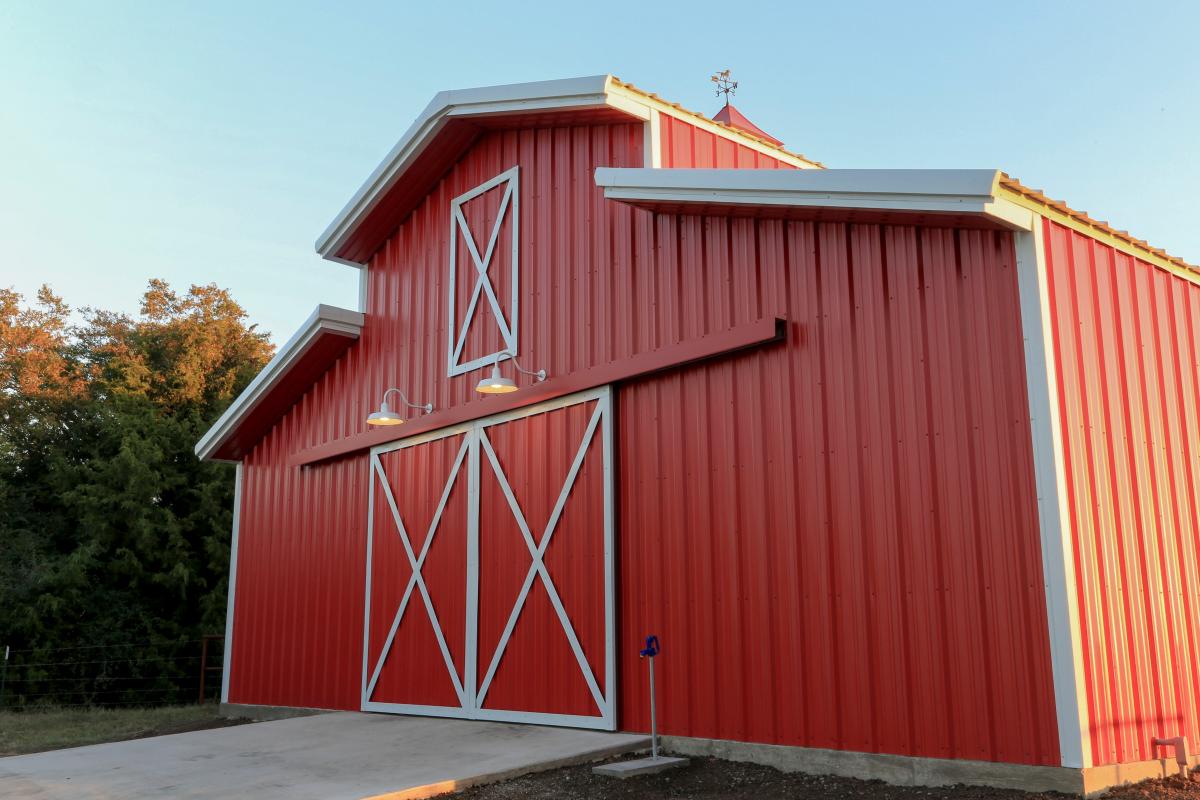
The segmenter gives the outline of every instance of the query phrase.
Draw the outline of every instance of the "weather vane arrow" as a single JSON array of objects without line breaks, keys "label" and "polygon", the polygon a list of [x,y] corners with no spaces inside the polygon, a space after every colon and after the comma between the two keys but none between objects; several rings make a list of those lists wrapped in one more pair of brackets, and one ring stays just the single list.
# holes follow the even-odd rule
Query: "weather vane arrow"
[{"label": "weather vane arrow", "polygon": [[717,84],[716,93],[717,96],[725,95],[725,102],[728,106],[730,95],[735,94],[738,86],[737,82],[732,80],[730,75],[731,71],[727,69],[711,75],[711,81]]}]

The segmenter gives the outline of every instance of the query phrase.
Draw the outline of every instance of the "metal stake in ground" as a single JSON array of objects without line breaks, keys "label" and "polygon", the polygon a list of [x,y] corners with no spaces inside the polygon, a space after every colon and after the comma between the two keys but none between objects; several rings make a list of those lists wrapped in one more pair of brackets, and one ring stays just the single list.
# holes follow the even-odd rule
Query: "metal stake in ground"
[{"label": "metal stake in ground", "polygon": [[654,669],[655,657],[660,653],[660,645],[657,635],[649,635],[646,640],[646,647],[639,652],[639,658],[649,658],[649,692],[650,706],[652,759],[658,760],[658,742],[656,718],[655,673]]},{"label": "metal stake in ground", "polygon": [[656,773],[675,767],[684,766],[690,762],[687,758],[659,756],[655,690],[655,660],[661,651],[658,636],[651,635],[646,638],[645,647],[639,651],[639,658],[649,658],[649,689],[651,732],[651,757],[602,765],[593,768],[593,773],[623,778],[639,775]]}]

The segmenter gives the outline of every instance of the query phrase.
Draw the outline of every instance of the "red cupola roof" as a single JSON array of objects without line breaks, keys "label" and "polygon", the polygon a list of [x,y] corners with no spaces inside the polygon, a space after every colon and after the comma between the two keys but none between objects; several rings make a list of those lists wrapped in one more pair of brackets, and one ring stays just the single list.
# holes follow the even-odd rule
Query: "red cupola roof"
[{"label": "red cupola roof", "polygon": [[758,127],[731,104],[726,104],[713,118],[714,120],[762,139],[776,146],[782,146],[783,142],[767,133]]}]

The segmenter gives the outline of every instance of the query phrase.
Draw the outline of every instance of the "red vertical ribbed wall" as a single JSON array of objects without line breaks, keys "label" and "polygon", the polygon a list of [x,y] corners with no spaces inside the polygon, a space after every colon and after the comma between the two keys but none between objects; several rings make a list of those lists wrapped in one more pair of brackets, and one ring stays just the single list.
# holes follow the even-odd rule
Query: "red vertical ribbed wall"
[{"label": "red vertical ribbed wall", "polygon": [[641,166],[641,123],[486,132],[379,251],[370,263],[368,316],[362,337],[257,447],[246,463],[231,701],[356,708],[360,683],[367,471],[364,455],[303,469],[284,465],[289,452],[362,432],[363,419],[389,385],[442,408],[469,403],[484,417],[491,406],[472,390],[480,372],[446,378],[446,262],[450,199],[515,165],[521,166],[521,358],[558,377],[775,315],[789,320],[785,343],[616,386],[619,726],[645,730],[645,674],[636,646],[648,632],[661,635],[661,730],[670,734],[911,755],[1059,764],[1012,236],[1002,232],[659,215],[606,201],[591,177],[596,166]]},{"label": "red vertical ribbed wall", "polygon": [[665,168],[739,168],[762,169],[795,169],[791,164],[763,153],[729,137],[719,135],[667,114],[660,114],[660,148],[661,166]]},{"label": "red vertical ribbed wall", "polygon": [[1049,660],[1013,250],[1007,233],[663,216],[655,222],[635,286],[658,330],[683,339],[768,314],[789,319],[787,344],[628,384],[618,394],[621,610],[623,726],[646,729],[645,674],[631,647],[644,632],[661,635],[660,720],[666,733],[836,749],[1041,764],[1059,764]]},{"label": "red vertical ribbed wall", "polygon": [[639,332],[631,279],[634,210],[604,200],[592,177],[597,166],[640,167],[643,154],[643,123],[488,131],[433,189],[427,200],[408,216],[370,262],[367,317],[361,338],[268,434],[245,461],[230,702],[349,708],[359,708],[366,532],[367,460],[365,455],[301,469],[286,464],[288,453],[364,431],[366,419],[387,387],[400,386],[412,397],[442,408],[471,402],[488,415],[489,401],[474,391],[480,371],[447,379],[449,204],[454,198],[515,165],[521,166],[520,229],[521,315],[518,340],[522,360],[557,376],[653,349],[662,341]]},{"label": "red vertical ribbed wall", "polygon": [[1076,553],[1076,571],[1093,759],[1097,765],[1144,760],[1162,756],[1150,743],[1151,737],[1186,735],[1195,752],[1200,736],[1197,704],[1200,694],[1200,522],[1197,512],[1200,464],[1200,286],[1049,220],[1044,223],[1071,529]]}]

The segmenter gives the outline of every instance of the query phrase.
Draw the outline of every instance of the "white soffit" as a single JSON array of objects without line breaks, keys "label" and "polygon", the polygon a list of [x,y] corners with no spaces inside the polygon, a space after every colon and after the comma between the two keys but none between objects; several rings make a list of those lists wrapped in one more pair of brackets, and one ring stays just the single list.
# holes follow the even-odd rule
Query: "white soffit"
[{"label": "white soffit", "polygon": [[329,334],[357,339],[364,324],[364,314],[321,303],[294,335],[288,340],[199,441],[194,451],[201,460],[210,459],[236,429],[245,417],[253,411],[263,399],[299,362],[320,337]]},{"label": "white soffit", "polygon": [[637,204],[695,204],[699,205],[834,208],[918,213],[978,215],[1013,229],[1029,230],[1033,213],[997,196],[1000,173],[996,170],[870,170],[848,169],[794,170],[598,168],[595,173],[596,184],[603,189],[605,198]]},{"label": "white soffit", "polygon": [[636,103],[620,94],[610,92],[611,75],[585,77],[445,91],[438,93],[314,244],[316,251],[327,259],[355,266],[362,265],[338,258],[336,254],[360,222],[398,181],[447,121],[456,117],[480,117],[490,115],[565,109],[614,108],[644,120],[651,115],[645,103]]}]

